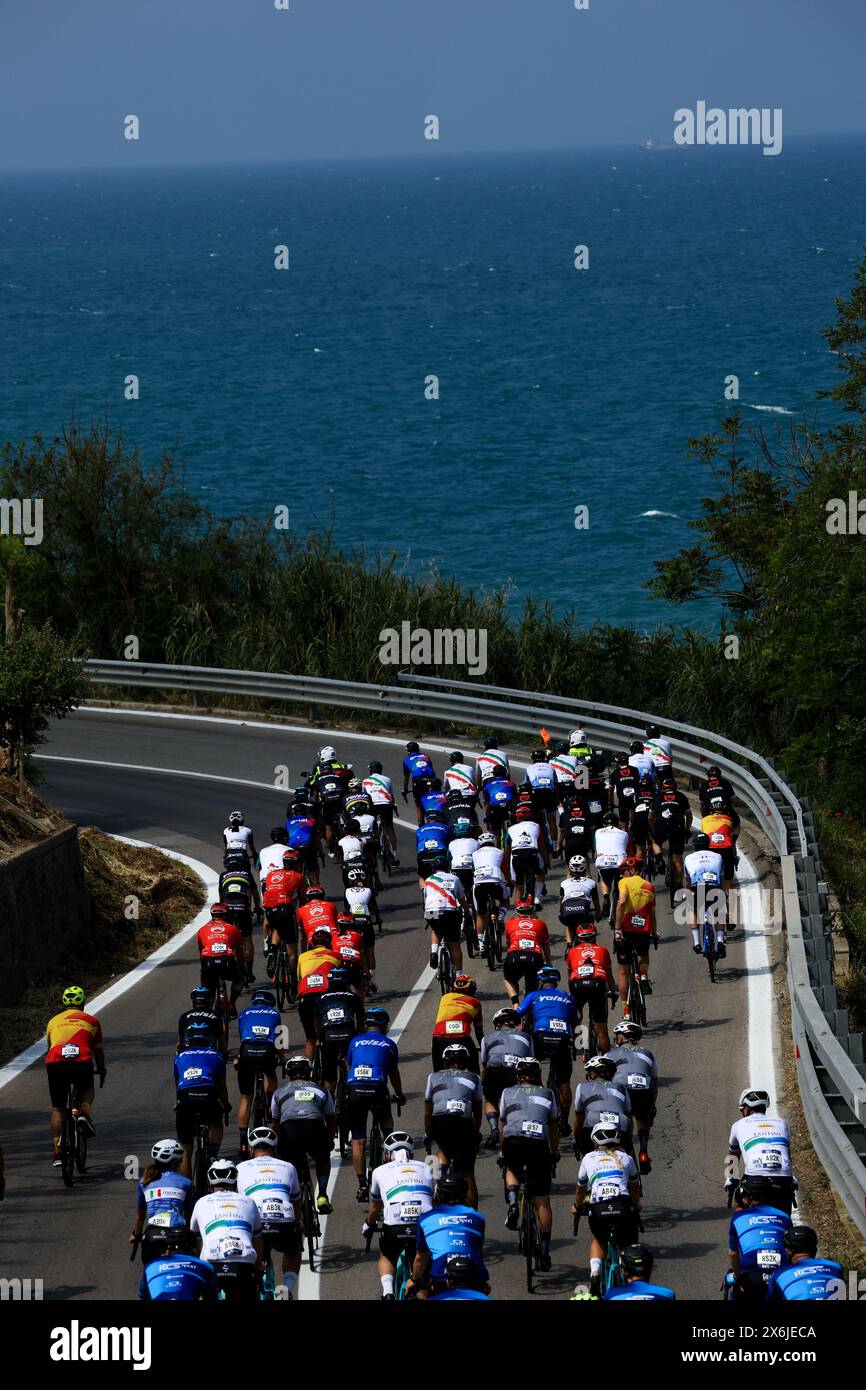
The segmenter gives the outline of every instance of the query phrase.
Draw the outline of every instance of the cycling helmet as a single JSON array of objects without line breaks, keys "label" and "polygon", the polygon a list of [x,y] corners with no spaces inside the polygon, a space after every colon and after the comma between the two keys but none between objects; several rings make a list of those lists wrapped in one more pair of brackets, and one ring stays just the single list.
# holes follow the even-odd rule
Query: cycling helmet
[{"label": "cycling helmet", "polygon": [[640,740],[633,740],[629,745],[629,751],[631,755],[642,754],[644,751],[643,742]]},{"label": "cycling helmet", "polygon": [[368,763],[368,771],[372,774],[381,774],[383,770],[383,766],[381,762],[377,760],[373,760]]},{"label": "cycling helmet", "polygon": [[639,1279],[649,1281],[652,1272],[654,1261],[653,1253],[646,1245],[636,1244],[625,1247],[620,1254],[620,1261],[625,1273]]},{"label": "cycling helmet", "polygon": [[578,924],[575,931],[575,940],[579,942],[593,942],[597,939],[598,931],[597,924],[593,921],[586,921]]},{"label": "cycling helmet", "polygon": [[531,762],[537,763],[546,761],[546,753],[542,750],[533,750],[531,753]]},{"label": "cycling helmet", "polygon": [[456,992],[470,994],[475,994],[477,991],[476,983],[473,977],[467,973],[461,971],[455,975],[453,983],[453,991]]},{"label": "cycling helmet", "polygon": [[324,899],[326,895],[324,887],[318,884],[308,885],[305,893],[305,897],[307,902]]},{"label": "cycling helmet", "polygon": [[62,1002],[64,1006],[72,1008],[81,1008],[85,1001],[86,996],[85,991],[81,986],[70,986],[65,989],[62,996]]},{"label": "cycling helmet", "polygon": [[230,813],[228,820],[229,826],[234,828],[244,823],[244,816],[243,811],[235,810]]},{"label": "cycling helmet", "polygon": [[356,792],[363,790],[361,779],[356,777],[352,777],[347,784],[347,790]]},{"label": "cycling helmet", "polygon": [[627,856],[624,860],[621,867],[622,871],[627,875],[636,873],[639,866],[638,860],[633,856]]},{"label": "cycling helmet", "polygon": [[197,1008],[210,1008],[213,1001],[213,992],[209,987],[199,985],[193,989],[190,996],[192,1004]]},{"label": "cycling helmet", "polygon": [[504,1007],[494,1013],[492,1021],[494,1028],[499,1028],[503,1026],[512,1027],[517,1027],[520,1021],[520,1017],[514,1008]]},{"label": "cycling helmet", "polygon": [[447,1204],[458,1204],[464,1202],[468,1191],[468,1183],[466,1178],[462,1173],[453,1172],[445,1175],[438,1180],[435,1192],[435,1200],[440,1203]]},{"label": "cycling helmet", "polygon": [[544,966],[538,973],[538,980],[545,983],[558,984],[561,979],[561,973],[556,967],[550,966]]},{"label": "cycling helmet", "polygon": [[627,765],[629,756],[627,752],[621,751],[613,754],[613,762],[621,767]]},{"label": "cycling helmet", "polygon": [[487,847],[496,845],[496,837],[492,832],[484,831],[479,837],[479,847]]},{"label": "cycling helmet", "polygon": [[325,745],[320,748],[318,752],[318,760],[323,763],[334,760],[336,757],[336,750],[330,745]]},{"label": "cycling helmet", "polygon": [[342,909],[337,916],[337,925],[343,929],[354,929],[354,913]]},{"label": "cycling helmet", "polygon": [[620,1131],[616,1125],[603,1123],[600,1122],[593,1126],[591,1133],[591,1138],[593,1143],[600,1147],[610,1145],[618,1144],[620,1141]]},{"label": "cycling helmet", "polygon": [[288,833],[284,827],[281,826],[273,828],[270,832],[270,838],[273,843],[277,843],[288,844]]},{"label": "cycling helmet", "polygon": [[515,1078],[519,1085],[521,1077],[526,1077],[531,1084],[540,1084],[541,1076],[541,1063],[534,1057],[529,1056],[521,1058],[516,1064],[515,1069]]},{"label": "cycling helmet", "polygon": [[213,1186],[235,1186],[237,1181],[237,1165],[230,1160],[222,1158],[216,1158],[211,1164],[207,1172],[208,1182]]},{"label": "cycling helmet", "polygon": [[156,1142],[152,1147],[151,1154],[154,1162],[162,1166],[168,1166],[175,1162],[179,1162],[183,1155],[183,1147],[174,1139],[165,1139]]},{"label": "cycling helmet", "polygon": [[257,1147],[265,1147],[275,1151],[278,1146],[278,1136],[270,1126],[264,1125],[248,1131],[248,1142],[251,1150]]},{"label": "cycling helmet", "polygon": [[329,926],[322,924],[315,927],[310,937],[311,943],[319,940],[329,942],[331,941],[331,930]]},{"label": "cycling helmet", "polygon": [[463,754],[457,750],[452,750],[449,755],[452,764],[459,764],[463,762]]},{"label": "cycling helmet", "polygon": [[516,898],[514,903],[515,909],[518,913],[530,913],[534,911],[534,899],[530,896]]},{"label": "cycling helmet", "polygon": [[584,856],[576,854],[569,859],[568,866],[570,872],[575,876],[582,875],[586,875],[588,867],[587,861]]},{"label": "cycling helmet", "polygon": [[254,991],[251,998],[251,1004],[260,1003],[272,1007],[276,1007],[276,1001],[275,994],[271,991],[265,988],[261,988]]},{"label": "cycling helmet", "polygon": [[554,741],[553,746],[553,751],[555,755],[567,754],[569,746],[568,740],[560,738]]},{"label": "cycling helmet", "polygon": [[584,746],[586,738],[585,730],[582,726],[578,726],[569,733],[570,745],[575,746]]},{"label": "cycling helmet", "polygon": [[592,1071],[600,1072],[609,1079],[613,1077],[616,1071],[616,1066],[614,1062],[608,1058],[600,1054],[596,1054],[585,1062],[585,1072],[587,1075]]},{"label": "cycling helmet", "polygon": [[608,811],[603,817],[602,825],[609,826],[618,826],[618,817],[615,811]]},{"label": "cycling helmet", "polygon": [[414,1151],[414,1145],[412,1137],[406,1132],[397,1130],[389,1134],[383,1142],[383,1150],[386,1155],[393,1157],[402,1152],[411,1155]]},{"label": "cycling helmet", "polygon": [[212,1044],[212,1032],[209,1024],[201,1020],[192,1022],[184,1029],[183,1040],[184,1046],[191,1049],[199,1047],[203,1044]]},{"label": "cycling helmet", "polygon": [[485,750],[496,749],[499,741],[496,735],[490,734],[484,738],[483,745]]},{"label": "cycling helmet", "polygon": [[233,911],[230,905],[221,902],[211,903],[210,910],[212,920],[231,921],[233,915]]},{"label": "cycling helmet", "polygon": [[282,857],[283,866],[292,866],[299,865],[301,861],[301,857],[297,849],[289,844]]},{"label": "cycling helmet", "polygon": [[423,811],[423,821],[426,823],[431,823],[439,821],[440,817],[440,812],[438,808],[430,807]]},{"label": "cycling helmet", "polygon": [[365,1022],[368,1027],[378,1027],[387,1031],[390,1024],[390,1016],[385,1009],[378,1007],[369,1008],[365,1013]]},{"label": "cycling helmet", "polygon": [[792,1254],[802,1254],[812,1257],[816,1256],[818,1244],[817,1234],[812,1228],[804,1224],[794,1224],[785,1232],[784,1239],[785,1248]]},{"label": "cycling helmet", "polygon": [[287,1059],[286,1064],[286,1075],[291,1079],[307,1079],[311,1076],[312,1070],[312,1065],[310,1060],[306,1055],[298,1054]]},{"label": "cycling helmet", "polygon": [[328,990],[340,990],[345,989],[349,986],[350,980],[349,973],[345,968],[339,967],[332,968],[328,978]]},{"label": "cycling helmet", "polygon": [[765,1110],[770,1106],[770,1099],[769,1095],[766,1091],[757,1089],[745,1089],[741,1094],[738,1103],[738,1109],[747,1108]]},{"label": "cycling helmet", "polygon": [[445,1264],[445,1277],[448,1282],[459,1287],[469,1287],[478,1288],[480,1284],[479,1270],[474,1259],[470,1255],[454,1254],[448,1257]]},{"label": "cycling helmet", "polygon": [[443,1051],[442,1060],[445,1067],[456,1066],[466,1069],[469,1064],[470,1057],[468,1049],[462,1044],[457,1043],[448,1045]]},{"label": "cycling helmet", "polygon": [[617,1024],[613,1030],[613,1034],[614,1038],[621,1038],[625,1041],[630,1043],[639,1041],[642,1036],[642,1028],[635,1022],[628,1019]]},{"label": "cycling helmet", "polygon": [[645,792],[653,791],[653,781],[649,774],[644,774],[640,777],[639,784],[639,790]]},{"label": "cycling helmet", "polygon": [[519,821],[534,820],[534,811],[531,805],[523,804],[517,806],[515,813],[515,820]]},{"label": "cycling helmet", "polygon": [[722,774],[721,769],[718,765],[710,765],[707,771],[707,775],[708,779],[712,778],[721,779]]},{"label": "cycling helmet", "polygon": [[406,744],[406,751],[410,754],[415,754],[420,752],[420,747],[417,741],[412,740]]},{"label": "cycling helmet", "polygon": [[692,845],[695,851],[709,849],[710,845],[709,835],[702,833],[696,833],[692,838]]},{"label": "cycling helmet", "polygon": [[736,1195],[738,1200],[744,1197],[760,1202],[764,1199],[766,1193],[765,1186],[766,1180],[758,1175],[745,1175],[740,1179]]},{"label": "cycling helmet", "polygon": [[660,728],[654,724],[650,724],[646,730],[646,738],[658,738],[661,732]]},{"label": "cycling helmet", "polygon": [[672,774],[668,773],[661,777],[660,785],[664,788],[676,790],[677,785],[675,777]]}]

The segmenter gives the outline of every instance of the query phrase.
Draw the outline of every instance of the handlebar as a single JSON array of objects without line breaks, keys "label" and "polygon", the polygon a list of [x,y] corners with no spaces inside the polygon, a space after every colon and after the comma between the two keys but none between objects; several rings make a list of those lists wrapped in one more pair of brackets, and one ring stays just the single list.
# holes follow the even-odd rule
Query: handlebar
[{"label": "handlebar", "polygon": [[135,1260],[138,1249],[141,1242],[141,1234],[135,1234],[130,1255],[130,1262],[134,1262]]}]

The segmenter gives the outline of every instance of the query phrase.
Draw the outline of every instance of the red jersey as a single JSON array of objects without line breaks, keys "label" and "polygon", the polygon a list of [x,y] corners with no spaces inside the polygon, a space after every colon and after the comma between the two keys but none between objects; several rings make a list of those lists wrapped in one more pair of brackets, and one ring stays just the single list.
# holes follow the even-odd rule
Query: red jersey
[{"label": "red jersey", "polygon": [[588,983],[594,980],[604,979],[612,990],[616,986],[613,979],[611,958],[608,949],[600,945],[592,943],[580,943],[571,947],[567,953],[566,960],[569,972],[569,982]]},{"label": "red jersey", "polygon": [[288,905],[296,901],[300,890],[304,887],[304,879],[302,875],[294,870],[274,869],[269,872],[265,878],[262,901],[265,908],[272,908]]},{"label": "red jersey", "polygon": [[542,954],[545,946],[549,944],[548,929],[543,919],[515,916],[508,919],[505,924],[505,934],[508,952],[515,951],[532,952]]},{"label": "red jersey", "polygon": [[334,927],[332,931],[331,947],[333,951],[339,956],[344,963],[361,962],[364,947],[363,934],[350,928],[342,931]]},{"label": "red jersey", "polygon": [[243,943],[243,936],[235,925],[214,919],[202,926],[196,936],[201,959],[215,959],[224,958],[234,953]]},{"label": "red jersey", "polygon": [[315,900],[299,908],[297,918],[304,939],[309,942],[316,927],[325,926],[333,931],[337,925],[338,910],[335,904],[326,900]]}]

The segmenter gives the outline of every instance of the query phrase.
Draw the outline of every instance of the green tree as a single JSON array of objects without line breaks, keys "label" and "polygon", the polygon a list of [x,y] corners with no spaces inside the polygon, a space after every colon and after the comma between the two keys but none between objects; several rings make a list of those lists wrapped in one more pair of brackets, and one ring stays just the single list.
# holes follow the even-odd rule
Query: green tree
[{"label": "green tree", "polygon": [[0,722],[11,757],[11,771],[16,772],[20,786],[24,786],[26,758],[44,737],[50,719],[63,717],[87,695],[89,686],[81,660],[67,642],[46,625],[40,628],[25,627],[15,639],[0,646]]}]

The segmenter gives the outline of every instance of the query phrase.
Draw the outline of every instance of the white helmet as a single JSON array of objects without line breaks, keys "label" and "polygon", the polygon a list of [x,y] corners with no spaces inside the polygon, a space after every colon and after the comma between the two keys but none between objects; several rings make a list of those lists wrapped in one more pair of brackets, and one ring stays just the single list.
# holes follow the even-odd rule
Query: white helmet
[{"label": "white helmet", "polygon": [[154,1162],[166,1166],[181,1159],[183,1155],[183,1148],[175,1139],[167,1139],[156,1142],[152,1147],[151,1154]]},{"label": "white helmet", "polygon": [[642,1036],[642,1028],[635,1022],[631,1020],[626,1020],[617,1024],[613,1030],[613,1034],[614,1038],[623,1038],[629,1042],[636,1042],[640,1040]]},{"label": "white helmet", "polygon": [[572,730],[569,737],[570,744],[574,746],[582,746],[586,740],[586,736],[584,728],[580,726]]},{"label": "white helmet", "polygon": [[213,1186],[235,1186],[237,1181],[237,1166],[230,1159],[216,1158],[209,1167],[207,1175],[209,1183]]},{"label": "white helmet", "polygon": [[479,837],[478,841],[479,847],[494,846],[496,845],[496,837],[493,833],[484,831]]},{"label": "white helmet", "polygon": [[233,827],[243,824],[244,820],[244,815],[242,811],[238,810],[235,810],[230,813],[228,820],[229,820],[229,825]]},{"label": "white helmet", "polygon": [[571,873],[575,875],[585,875],[588,867],[586,858],[581,855],[574,855],[569,860],[568,867]]},{"label": "white helmet", "polygon": [[620,1143],[620,1133],[618,1127],[615,1125],[600,1122],[593,1126],[591,1133],[592,1142],[598,1146],[604,1146]]},{"label": "white helmet", "polygon": [[327,745],[320,748],[318,756],[320,762],[325,762],[333,760],[336,758],[336,751],[331,745]]},{"label": "white helmet", "polygon": [[394,1157],[401,1152],[410,1155],[414,1152],[414,1145],[411,1137],[406,1131],[394,1131],[385,1138],[383,1145],[384,1153],[390,1157]]},{"label": "white helmet", "polygon": [[765,1110],[769,1107],[770,1101],[769,1095],[766,1091],[748,1088],[742,1091],[738,1103],[738,1109],[745,1107],[752,1109],[761,1109]]},{"label": "white helmet", "polygon": [[265,1147],[276,1150],[278,1146],[278,1137],[275,1131],[269,1126],[261,1126],[248,1131],[248,1143],[251,1150],[257,1147]]}]

